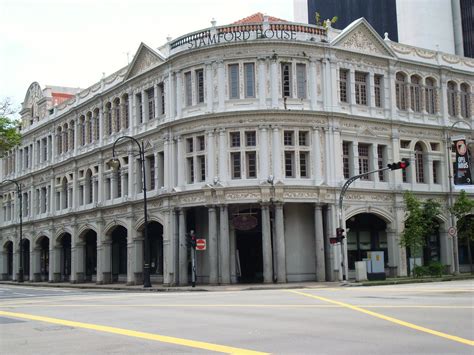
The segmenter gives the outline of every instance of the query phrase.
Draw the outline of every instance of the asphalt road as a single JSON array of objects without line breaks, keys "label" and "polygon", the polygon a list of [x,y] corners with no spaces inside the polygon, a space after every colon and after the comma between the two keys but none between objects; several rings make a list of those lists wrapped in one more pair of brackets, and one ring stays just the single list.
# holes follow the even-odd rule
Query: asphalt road
[{"label": "asphalt road", "polygon": [[371,287],[337,287],[248,291],[155,293],[149,292],[92,291],[0,285],[0,354],[128,354],[247,353],[304,354],[474,354],[474,282],[470,280],[438,283]]}]

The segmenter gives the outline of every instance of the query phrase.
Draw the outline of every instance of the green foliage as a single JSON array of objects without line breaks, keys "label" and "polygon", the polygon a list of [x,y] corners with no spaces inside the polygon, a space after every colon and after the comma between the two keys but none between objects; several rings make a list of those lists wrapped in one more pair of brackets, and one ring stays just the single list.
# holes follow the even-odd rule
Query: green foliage
[{"label": "green foliage", "polygon": [[419,278],[428,276],[433,277],[441,277],[445,268],[443,264],[439,262],[431,262],[429,265],[425,266],[419,266],[415,265],[413,269],[413,275],[415,278]]},{"label": "green foliage", "polygon": [[[325,20],[323,21],[321,21],[321,17],[319,12],[316,12],[315,15],[315,22],[317,26],[322,26],[326,28],[327,28],[327,24]],[[337,22],[338,18],[337,16],[333,16],[330,20],[331,25]]]},{"label": "green foliage", "polygon": [[413,276],[416,278],[420,278],[425,276],[428,275],[428,267],[415,265],[413,269]]},{"label": "green foliage", "polygon": [[21,139],[21,135],[19,132],[19,122],[9,116],[15,113],[15,111],[12,107],[10,100],[7,98],[0,101],[0,158],[9,150],[19,144]]},{"label": "green foliage", "polygon": [[474,199],[469,198],[467,194],[464,190],[461,190],[460,194],[456,201],[450,210],[454,215],[457,219],[458,238],[464,240],[474,240],[474,219],[468,217],[474,208]]}]

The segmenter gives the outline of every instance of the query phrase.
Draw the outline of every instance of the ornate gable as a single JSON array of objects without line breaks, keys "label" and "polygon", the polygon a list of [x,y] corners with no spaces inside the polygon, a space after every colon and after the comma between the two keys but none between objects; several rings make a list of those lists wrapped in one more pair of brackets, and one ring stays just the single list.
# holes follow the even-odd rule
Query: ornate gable
[{"label": "ornate gable", "polygon": [[377,33],[364,18],[362,18],[355,21],[350,25],[339,35],[331,42],[331,45],[337,47],[371,54],[394,57],[395,55],[391,48],[387,46]]},{"label": "ornate gable", "polygon": [[144,43],[141,43],[132,62],[129,67],[127,72],[125,76],[125,80],[138,75],[146,71],[151,68],[156,66],[164,62],[164,58],[163,58],[155,51]]}]

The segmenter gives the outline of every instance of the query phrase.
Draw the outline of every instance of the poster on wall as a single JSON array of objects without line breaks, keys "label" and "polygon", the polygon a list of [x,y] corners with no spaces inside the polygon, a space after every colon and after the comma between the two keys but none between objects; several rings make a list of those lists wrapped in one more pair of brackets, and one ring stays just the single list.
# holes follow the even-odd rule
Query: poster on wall
[{"label": "poster on wall", "polygon": [[453,140],[456,152],[456,157],[454,167],[454,186],[461,189],[468,188],[472,188],[473,184],[471,170],[471,166],[468,146],[465,138],[457,138]]}]

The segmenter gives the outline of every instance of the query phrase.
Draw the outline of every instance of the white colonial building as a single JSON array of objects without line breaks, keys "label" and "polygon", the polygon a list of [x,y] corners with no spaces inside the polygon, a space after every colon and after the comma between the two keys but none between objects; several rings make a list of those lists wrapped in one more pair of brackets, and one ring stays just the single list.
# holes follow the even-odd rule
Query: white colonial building
[{"label": "white colonial building", "polygon": [[[185,236],[192,230],[207,242],[206,251],[197,251],[197,283],[224,284],[239,282],[286,282],[306,280],[336,280],[342,278],[341,255],[349,278],[356,262],[366,257],[368,251],[384,251],[387,275],[407,275],[407,253],[399,244],[405,216],[403,192],[410,189],[421,199],[435,198],[445,207],[449,197],[448,166],[449,137],[453,134],[473,134],[460,120],[473,124],[474,60],[381,39],[363,18],[342,31],[286,21],[256,14],[230,25],[212,27],[173,39],[157,50],[141,44],[131,64],[81,91],[57,87],[42,88],[35,82],[28,88],[21,113],[23,138],[21,144],[1,160],[0,180],[17,180],[23,191],[18,197],[14,183],[4,183],[1,188],[0,231],[0,272],[4,279],[17,280],[20,260],[20,223],[19,198],[22,202],[23,262],[26,280],[139,284],[143,282],[144,224],[142,177],[137,144],[124,138],[114,149],[121,163],[119,171],[111,169],[112,145],[121,136],[130,136],[144,144],[152,284],[185,285],[190,281],[190,251]],[[347,235],[342,246],[328,242],[338,226],[338,200],[342,185],[350,177],[406,158],[412,163],[405,173],[400,170],[373,174],[353,183],[345,195],[343,213]],[[447,231],[451,223],[444,208],[438,232],[431,238],[423,254],[423,261],[438,260],[453,269],[453,248]]]}]

